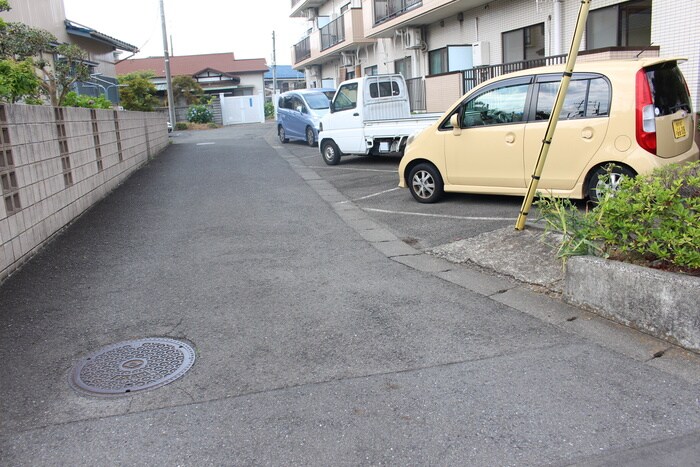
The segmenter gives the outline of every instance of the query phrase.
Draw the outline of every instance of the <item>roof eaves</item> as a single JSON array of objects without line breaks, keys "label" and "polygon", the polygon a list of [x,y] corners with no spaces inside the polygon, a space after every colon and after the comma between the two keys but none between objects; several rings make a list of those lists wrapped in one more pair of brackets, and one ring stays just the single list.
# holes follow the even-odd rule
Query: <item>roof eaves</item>
[{"label": "roof eaves", "polygon": [[137,47],[115,38],[102,33],[91,28],[66,19],[65,22],[66,32],[69,34],[85,37],[113,46],[117,49],[135,53],[139,51]]}]

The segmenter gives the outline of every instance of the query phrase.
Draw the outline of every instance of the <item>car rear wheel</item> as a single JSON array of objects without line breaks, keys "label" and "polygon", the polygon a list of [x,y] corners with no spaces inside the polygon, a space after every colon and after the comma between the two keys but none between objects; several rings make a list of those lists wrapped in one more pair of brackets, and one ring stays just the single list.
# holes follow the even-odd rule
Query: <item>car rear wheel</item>
[{"label": "car rear wheel", "polygon": [[307,126],[306,131],[306,142],[309,146],[313,147],[317,145],[316,144],[315,136],[313,128]]},{"label": "car rear wheel", "polygon": [[286,134],[284,128],[285,127],[279,126],[278,129],[278,133],[279,139],[281,143],[286,143],[290,140],[286,137]]},{"label": "car rear wheel", "polygon": [[342,154],[336,144],[332,140],[328,140],[323,142],[321,150],[324,161],[329,165],[337,165],[339,162]]},{"label": "car rear wheel", "polygon": [[444,185],[439,171],[431,164],[422,163],[415,166],[410,172],[408,182],[409,189],[414,199],[421,203],[433,203],[437,201],[442,197],[444,190]]},{"label": "car rear wheel", "polygon": [[605,166],[598,167],[591,175],[587,186],[587,195],[590,200],[597,203],[608,193],[612,194],[619,189],[620,184],[623,179],[629,177],[635,177],[636,175],[633,171],[626,167],[615,165],[609,167]]}]

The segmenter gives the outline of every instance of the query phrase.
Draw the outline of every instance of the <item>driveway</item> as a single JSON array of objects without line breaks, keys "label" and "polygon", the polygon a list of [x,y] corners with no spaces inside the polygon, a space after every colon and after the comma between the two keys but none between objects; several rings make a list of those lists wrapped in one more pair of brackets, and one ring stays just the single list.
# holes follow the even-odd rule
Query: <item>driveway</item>
[{"label": "driveway", "polygon": [[[426,206],[401,207],[403,193],[390,192],[354,202],[333,186],[345,177],[354,199],[382,191],[360,183],[362,176],[334,170],[330,181],[315,171],[308,149],[274,142],[274,125],[252,125],[197,132],[175,132],[171,146],[78,220],[0,287],[0,462],[4,465],[561,465],[692,465],[700,456],[700,368],[697,357],[600,319],[512,282],[430,257],[396,239],[389,220],[423,217],[379,212],[380,196],[394,197],[390,211],[430,213]],[[75,391],[68,382],[73,367],[93,352],[116,343],[151,337],[175,339],[194,346],[196,361],[185,375],[156,389],[106,398]],[[419,228],[399,236],[417,235],[415,244],[437,245],[460,233],[467,220],[440,239],[424,235]],[[130,359],[121,365],[128,371],[141,363]],[[361,166],[367,174],[379,166],[368,161]],[[392,188],[389,172],[376,172]]]}]

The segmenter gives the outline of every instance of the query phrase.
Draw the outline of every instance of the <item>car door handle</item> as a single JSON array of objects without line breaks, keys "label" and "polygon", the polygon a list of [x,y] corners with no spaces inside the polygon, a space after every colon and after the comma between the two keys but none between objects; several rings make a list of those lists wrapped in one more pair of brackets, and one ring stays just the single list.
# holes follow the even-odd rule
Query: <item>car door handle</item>
[{"label": "car door handle", "polygon": [[353,116],[359,116],[359,113],[353,113]]},{"label": "car door handle", "polygon": [[510,144],[514,143],[515,139],[515,135],[512,133],[507,133],[505,136],[505,142],[509,144]]},{"label": "car door handle", "polygon": [[582,130],[582,134],[581,135],[583,139],[587,139],[588,140],[593,138],[593,130],[590,128],[586,128]]}]

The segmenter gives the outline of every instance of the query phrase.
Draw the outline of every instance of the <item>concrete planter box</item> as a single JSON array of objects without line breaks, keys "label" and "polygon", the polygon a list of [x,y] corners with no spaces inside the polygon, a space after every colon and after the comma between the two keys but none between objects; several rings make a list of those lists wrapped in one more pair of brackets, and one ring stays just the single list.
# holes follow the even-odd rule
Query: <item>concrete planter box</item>
[{"label": "concrete planter box", "polygon": [[571,257],[566,266],[564,299],[572,304],[591,308],[604,317],[647,333],[694,351],[700,351],[700,277],[683,275],[590,256]]}]

